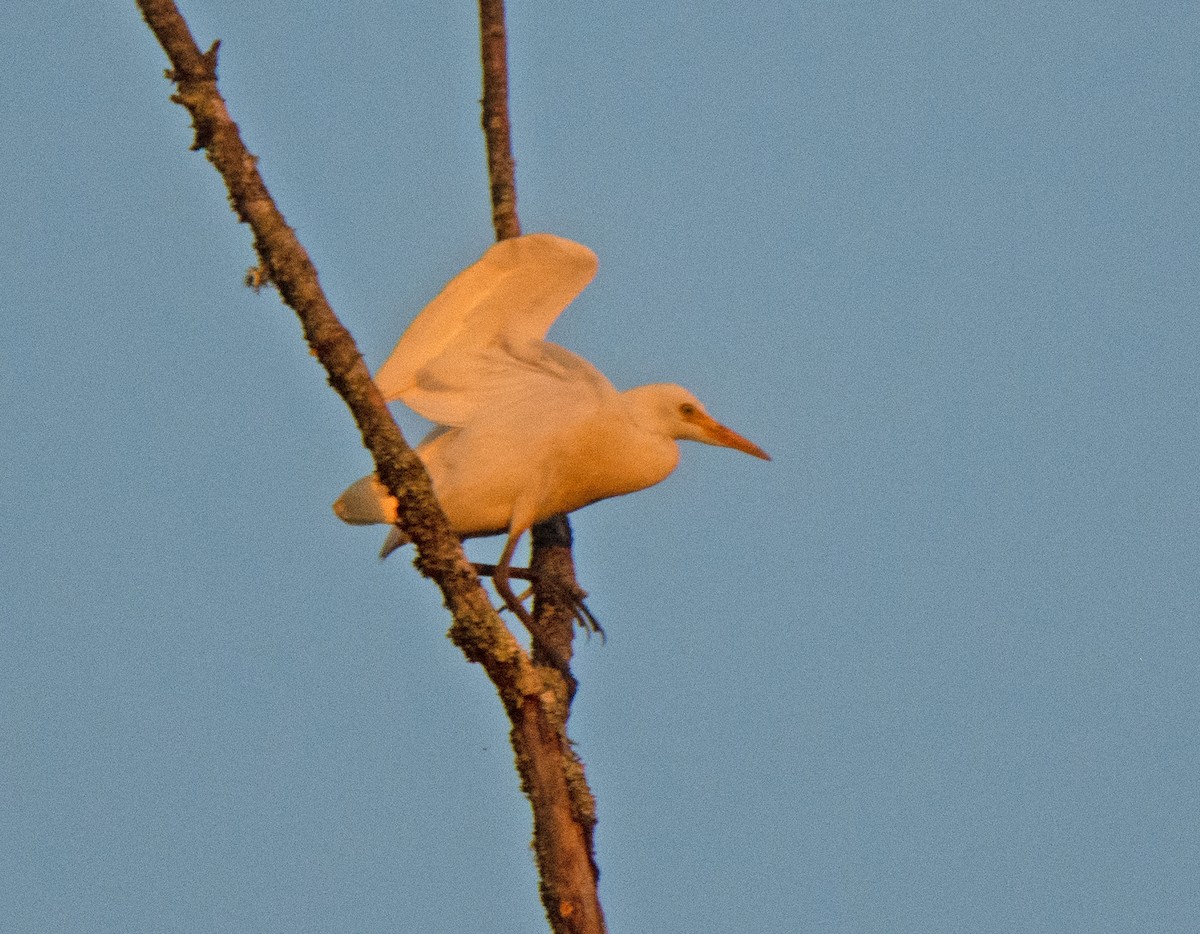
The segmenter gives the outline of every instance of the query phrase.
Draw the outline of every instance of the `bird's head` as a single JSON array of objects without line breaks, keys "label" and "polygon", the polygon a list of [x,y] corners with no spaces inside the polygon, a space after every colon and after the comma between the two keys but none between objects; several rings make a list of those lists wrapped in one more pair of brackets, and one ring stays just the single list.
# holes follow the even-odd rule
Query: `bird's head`
[{"label": "bird's head", "polygon": [[711,445],[732,448],[765,460],[771,460],[770,456],[754,443],[712,418],[694,395],[683,387],[672,384],[653,384],[628,391],[625,395],[633,401],[643,418],[651,422],[657,430],[677,440],[691,440]]}]

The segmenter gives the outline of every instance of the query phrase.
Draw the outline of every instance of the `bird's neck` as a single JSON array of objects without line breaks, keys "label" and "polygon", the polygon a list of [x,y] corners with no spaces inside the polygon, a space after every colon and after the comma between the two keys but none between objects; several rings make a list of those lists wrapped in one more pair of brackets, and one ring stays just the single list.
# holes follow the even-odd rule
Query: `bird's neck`
[{"label": "bird's neck", "polygon": [[678,443],[664,421],[656,385],[637,387],[620,393],[627,427],[621,434],[625,437],[614,439],[616,443],[628,446],[627,456],[629,461],[639,464],[639,472],[645,476],[645,487],[661,481],[675,469],[679,459]]}]

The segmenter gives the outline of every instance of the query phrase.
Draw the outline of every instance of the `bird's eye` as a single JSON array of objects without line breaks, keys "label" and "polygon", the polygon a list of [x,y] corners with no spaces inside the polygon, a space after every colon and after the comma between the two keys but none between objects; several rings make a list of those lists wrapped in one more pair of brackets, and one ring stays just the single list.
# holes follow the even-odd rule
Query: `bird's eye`
[{"label": "bird's eye", "polygon": [[696,407],[690,403],[684,403],[679,406],[679,414],[685,418],[690,418],[696,414]]}]

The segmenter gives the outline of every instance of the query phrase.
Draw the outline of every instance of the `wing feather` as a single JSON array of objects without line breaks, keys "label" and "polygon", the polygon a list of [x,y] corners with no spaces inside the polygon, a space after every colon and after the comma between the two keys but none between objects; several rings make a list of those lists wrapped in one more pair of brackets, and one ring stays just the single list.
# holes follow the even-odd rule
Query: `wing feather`
[{"label": "wing feather", "polygon": [[567,411],[594,409],[607,394],[617,394],[614,386],[598,369],[581,357],[553,343],[537,340],[500,340],[482,348],[444,354],[419,372],[416,382],[404,393],[403,402],[421,415],[441,425],[461,427],[485,417],[517,423],[524,419],[540,419],[551,410],[564,416]]},{"label": "wing feather", "polygon": [[530,341],[541,342],[553,322],[594,277],[597,267],[596,255],[586,247],[555,235],[539,233],[503,241],[490,247],[480,260],[454,277],[431,303],[416,316],[376,375],[375,379],[387,401],[401,400],[425,416],[449,425],[428,411],[440,408],[434,397],[440,384],[451,386],[458,401],[447,407],[460,412],[473,380],[486,380],[500,358],[479,370],[475,369],[490,351],[503,344],[517,346]]}]

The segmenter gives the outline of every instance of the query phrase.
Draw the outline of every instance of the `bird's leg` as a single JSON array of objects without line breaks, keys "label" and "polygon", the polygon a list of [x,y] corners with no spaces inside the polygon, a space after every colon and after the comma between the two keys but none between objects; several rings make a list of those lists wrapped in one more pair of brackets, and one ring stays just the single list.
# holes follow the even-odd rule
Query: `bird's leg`
[{"label": "bird's leg", "polygon": [[495,589],[504,603],[521,621],[530,632],[534,633],[534,626],[533,619],[523,605],[512,592],[508,582],[510,574],[510,564],[517,542],[521,536],[522,532],[517,532],[509,535],[498,562],[491,575]]},{"label": "bird's leg", "polygon": [[[573,616],[576,622],[589,636],[594,633],[600,636],[602,641],[606,641],[606,635],[603,628],[587,606],[585,600],[587,593],[581,589],[568,595],[572,605]],[[506,576],[533,582],[535,577],[529,569],[510,567]],[[494,578],[497,571],[497,565],[475,562],[473,566],[479,575]],[[516,597],[517,603],[523,604],[533,590],[528,589]]]}]

